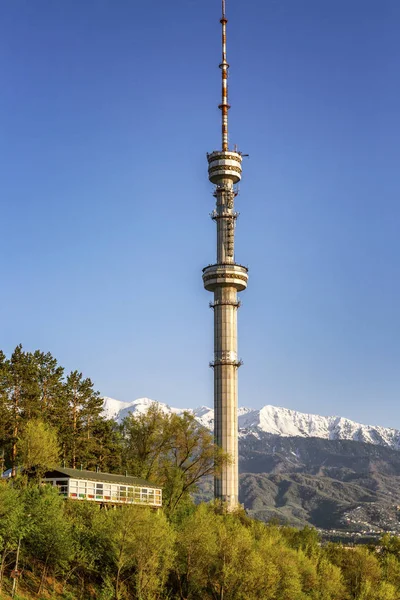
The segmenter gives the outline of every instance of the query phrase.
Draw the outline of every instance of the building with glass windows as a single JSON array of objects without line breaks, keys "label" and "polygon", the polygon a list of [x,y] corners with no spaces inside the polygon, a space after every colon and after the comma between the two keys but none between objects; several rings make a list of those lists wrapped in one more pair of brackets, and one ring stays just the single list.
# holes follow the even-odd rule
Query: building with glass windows
[{"label": "building with glass windows", "polygon": [[147,506],[159,509],[162,505],[162,489],[143,479],[126,475],[112,474],[92,471],[67,468],[58,468],[46,473],[42,480],[43,483],[49,484],[57,487],[60,494],[66,498],[77,500],[86,500],[106,505],[124,505],[131,504]]}]

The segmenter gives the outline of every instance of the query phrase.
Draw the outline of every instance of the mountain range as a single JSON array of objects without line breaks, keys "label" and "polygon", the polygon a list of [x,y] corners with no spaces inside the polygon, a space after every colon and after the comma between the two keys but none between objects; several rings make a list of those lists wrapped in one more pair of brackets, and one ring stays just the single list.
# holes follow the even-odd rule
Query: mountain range
[{"label": "mountain range", "polygon": [[[240,408],[238,412],[239,430],[239,460],[240,482],[239,499],[251,516],[266,521],[274,519],[280,522],[300,527],[310,525],[321,529],[326,536],[338,535],[340,539],[359,536],[379,536],[384,531],[400,534],[400,432],[394,429],[359,424],[348,419],[305,414],[292,410],[267,405],[258,410]],[[154,402],[163,412],[180,414],[185,411],[144,397],[128,403],[104,397],[104,415],[120,422],[128,415],[145,413]],[[212,430],[214,425],[214,410],[204,406],[190,410],[200,424]],[[212,480],[203,482],[197,498],[207,500],[212,499]]]},{"label": "mountain range", "polygon": [[[250,435],[258,437],[263,434],[277,435],[283,437],[321,438],[327,440],[349,440],[388,447],[396,450],[400,450],[400,430],[378,426],[364,425],[342,417],[334,416],[322,416],[302,413],[297,411],[284,408],[267,405],[258,410],[240,407],[238,411],[238,418],[239,434],[242,439]],[[144,413],[151,404],[157,404],[162,411],[181,414],[186,410],[193,413],[198,422],[213,431],[214,423],[214,409],[204,406],[192,409],[173,408],[166,404],[146,398],[142,398],[129,402],[122,402],[105,396],[104,401],[104,412],[108,418],[112,418],[120,422],[130,413]]]}]

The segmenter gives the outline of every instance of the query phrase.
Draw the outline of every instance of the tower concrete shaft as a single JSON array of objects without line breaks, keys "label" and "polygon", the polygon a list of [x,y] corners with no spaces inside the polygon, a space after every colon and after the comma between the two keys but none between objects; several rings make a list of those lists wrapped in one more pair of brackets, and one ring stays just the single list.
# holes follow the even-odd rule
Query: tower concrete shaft
[{"label": "tower concrete shaft", "polygon": [[229,461],[215,478],[214,485],[215,498],[227,504],[228,509],[234,509],[238,504],[238,392],[238,369],[242,362],[238,360],[237,335],[237,313],[240,303],[237,297],[237,293],[247,288],[248,269],[235,262],[235,225],[238,214],[234,211],[234,202],[237,193],[234,186],[240,181],[242,170],[242,156],[240,152],[228,150],[228,87],[227,82],[229,66],[226,59],[226,31],[225,0],[222,0],[222,62],[220,66],[222,73],[222,101],[219,106],[222,116],[222,149],[207,155],[209,180],[215,185],[216,206],[211,215],[217,226],[217,252],[216,263],[203,269],[203,280],[205,289],[214,293],[214,301],[209,304],[214,309],[214,360],[210,364],[214,370],[214,401],[215,419],[214,431],[215,443],[229,455]]}]

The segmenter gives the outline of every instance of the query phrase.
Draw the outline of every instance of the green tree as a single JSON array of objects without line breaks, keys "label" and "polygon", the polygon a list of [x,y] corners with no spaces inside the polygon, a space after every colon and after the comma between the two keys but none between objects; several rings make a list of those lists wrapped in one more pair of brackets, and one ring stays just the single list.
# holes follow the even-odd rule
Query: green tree
[{"label": "green tree", "polygon": [[277,600],[305,600],[306,597],[302,590],[302,580],[299,568],[298,560],[296,551],[281,544],[277,549],[275,547],[274,560],[279,572],[278,586],[276,594]]},{"label": "green tree", "polygon": [[60,411],[63,394],[63,380],[64,368],[58,365],[57,360],[52,356],[50,352],[44,353],[37,349],[33,354],[33,359],[37,365],[38,404],[40,411],[40,418],[52,424],[53,426],[58,427],[60,418]]},{"label": "green tree", "polygon": [[380,540],[379,545],[381,549],[380,556],[385,556],[389,554],[395,556],[400,559],[400,538],[396,536],[390,535],[389,533],[385,533]]},{"label": "green tree", "polygon": [[172,566],[174,555],[174,533],[167,521],[165,516],[161,511],[153,512],[149,509],[131,506],[119,511],[115,511],[107,514],[105,518],[108,530],[110,557],[115,585],[115,595],[116,599],[133,597],[139,600],[154,600],[160,596],[164,589],[167,577]]},{"label": "green tree", "polygon": [[309,557],[317,557],[320,553],[320,537],[316,529],[307,526],[302,529],[296,529],[288,527],[283,527],[282,532],[291,547],[295,549],[301,550]]},{"label": "green tree", "polygon": [[[266,527],[263,523],[242,519],[240,515],[221,514],[218,507],[202,504],[189,511],[177,524],[177,537],[176,541],[177,557],[174,566],[174,590],[179,598],[187,600],[223,599],[270,600],[286,600],[290,598],[299,600],[301,592],[301,577],[297,569],[297,577],[294,584],[284,583],[282,573],[282,557],[288,552],[293,564],[298,565],[298,554],[287,547],[287,542],[278,528]],[[293,572],[288,573],[288,581]],[[288,595],[293,588],[293,596]]]},{"label": "green tree", "polygon": [[74,469],[81,463],[85,464],[90,456],[90,450],[93,441],[92,438],[94,429],[102,411],[103,405],[103,401],[98,392],[94,390],[92,381],[88,378],[83,378],[83,375],[77,371],[73,371],[68,375],[64,386],[60,417],[60,428],[63,441],[63,457]]},{"label": "green tree", "polygon": [[85,458],[85,462],[86,468],[93,469],[99,467],[100,471],[113,473],[114,472],[121,473],[123,469],[122,452],[122,443],[120,427],[115,421],[98,417],[93,422],[90,438],[86,439]]},{"label": "green tree", "polygon": [[215,523],[216,517],[211,507],[202,504],[192,510],[177,524],[176,550],[177,554],[174,566],[174,577],[179,598],[187,600],[193,600],[207,597],[207,589],[209,578],[209,573],[213,560],[217,553],[217,544]]},{"label": "green tree", "polygon": [[319,560],[317,569],[318,579],[318,583],[314,591],[314,595],[312,597],[316,600],[343,600],[347,597],[341,571],[337,566],[330,563],[326,557],[323,557]]},{"label": "green tree", "polygon": [[49,570],[54,577],[69,570],[69,566],[74,557],[75,549],[70,522],[65,517],[65,501],[52,486],[47,485],[43,486],[29,486],[24,493],[25,513],[30,526],[24,541],[23,550],[41,563],[42,573],[37,594],[40,595],[47,574]]},{"label": "green tree", "polygon": [[379,591],[381,576],[381,569],[379,563],[378,558],[365,547],[359,546],[347,551],[345,559],[342,563],[341,568],[350,598],[356,600],[377,600]]},{"label": "green tree", "polygon": [[8,556],[17,549],[19,541],[26,529],[24,525],[25,520],[24,507],[18,490],[10,486],[8,481],[2,481],[0,484],[0,549],[1,553],[0,576],[0,594],[1,592],[5,566]]},{"label": "green tree", "polygon": [[388,583],[393,584],[396,588],[400,590],[400,561],[398,557],[394,554],[382,554],[379,556],[382,572],[384,578]]},{"label": "green tree", "polygon": [[210,557],[210,562],[208,588],[210,592],[210,597],[214,600],[255,600],[262,598],[269,600],[273,598],[272,592],[276,589],[277,574],[271,566],[265,563],[256,545],[252,529],[243,525],[235,515],[225,514],[215,515],[214,524],[216,543],[216,553]]},{"label": "green tree", "polygon": [[11,417],[9,403],[9,382],[10,378],[9,369],[9,362],[4,354],[0,349],[0,466],[0,471],[3,472],[5,468],[5,458],[10,449],[10,425]]},{"label": "green tree", "polygon": [[214,442],[212,434],[197,423],[193,415],[185,413],[181,416],[174,414],[165,414],[155,406],[151,406],[146,413],[138,416],[128,416],[123,422],[122,427],[123,453],[126,467],[135,475],[163,485],[163,504],[169,513],[173,512],[179,504],[193,492],[202,478],[217,473],[228,458]]},{"label": "green tree", "polygon": [[0,463],[3,470],[6,465],[11,465],[14,476],[18,459],[18,440],[21,436],[27,423],[33,419],[38,419],[55,427],[58,432],[64,460],[71,466],[82,464],[89,468],[100,466],[108,468],[119,469],[121,464],[121,448],[119,431],[116,425],[102,416],[103,401],[98,392],[94,390],[92,381],[77,371],[73,371],[64,380],[64,370],[50,353],[37,350],[33,353],[27,352],[19,344],[9,359],[0,350]]},{"label": "green tree", "polygon": [[377,590],[375,593],[374,600],[399,600],[400,596],[398,587],[386,581],[382,581],[379,585]]},{"label": "green tree", "polygon": [[14,351],[9,362],[6,377],[6,382],[7,408],[9,416],[9,433],[11,444],[11,460],[12,474],[15,475],[17,462],[17,443],[21,428],[25,420],[36,416],[39,412],[38,400],[39,396],[38,377],[38,369],[31,353],[24,352],[20,344]]},{"label": "green tree", "polygon": [[29,473],[35,473],[39,481],[43,476],[44,472],[57,466],[59,461],[60,451],[58,440],[57,431],[51,426],[38,419],[32,419],[27,423],[21,436],[18,442],[18,446],[20,454],[21,463],[25,471]]},{"label": "green tree", "polygon": [[98,504],[89,502],[66,501],[64,515],[71,527],[71,533],[75,550],[73,558],[69,565],[69,569],[65,573],[63,584],[63,589],[70,580],[78,582],[83,597],[90,596],[89,588],[94,586],[99,579],[106,580],[109,568],[110,540],[112,533],[112,528],[110,524],[110,517],[107,511],[101,510]]}]

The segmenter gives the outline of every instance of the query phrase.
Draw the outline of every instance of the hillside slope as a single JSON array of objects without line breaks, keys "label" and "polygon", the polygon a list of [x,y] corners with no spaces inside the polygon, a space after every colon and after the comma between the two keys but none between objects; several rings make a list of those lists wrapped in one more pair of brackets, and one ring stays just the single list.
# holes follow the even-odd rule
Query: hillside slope
[{"label": "hillside slope", "polygon": [[280,521],[299,526],[309,524],[325,529],[336,529],[357,532],[377,533],[383,530],[400,532],[398,503],[400,505],[400,453],[392,449],[348,440],[324,440],[316,438],[285,437],[265,435],[261,438],[249,437],[240,441],[240,499],[251,514],[262,520],[276,518]]}]

